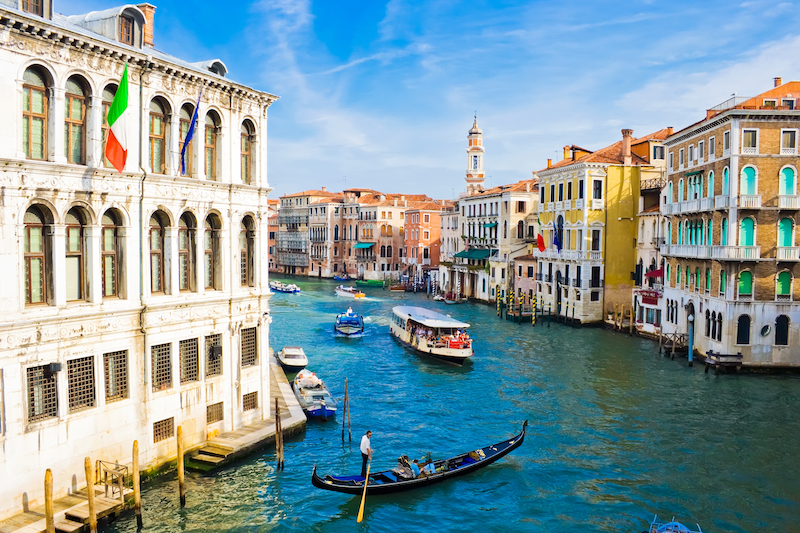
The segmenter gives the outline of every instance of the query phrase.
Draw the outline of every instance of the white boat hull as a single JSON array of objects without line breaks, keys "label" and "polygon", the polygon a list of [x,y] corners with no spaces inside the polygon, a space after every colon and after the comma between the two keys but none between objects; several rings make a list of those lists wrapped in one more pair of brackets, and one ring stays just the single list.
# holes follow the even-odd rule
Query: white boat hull
[{"label": "white boat hull", "polygon": [[457,349],[459,348],[437,347],[432,344],[428,343],[427,339],[411,335],[410,332],[400,327],[392,321],[390,328],[392,335],[401,342],[417,352],[461,365],[474,354],[472,347]]},{"label": "white boat hull", "polygon": [[335,328],[337,332],[347,335],[351,335],[360,333],[364,330],[359,326],[341,325],[336,325]]}]

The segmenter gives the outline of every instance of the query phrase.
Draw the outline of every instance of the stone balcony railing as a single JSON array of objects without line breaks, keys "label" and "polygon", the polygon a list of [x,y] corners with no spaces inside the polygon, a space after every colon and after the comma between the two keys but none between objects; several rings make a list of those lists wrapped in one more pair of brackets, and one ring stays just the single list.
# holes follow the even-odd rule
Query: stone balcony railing
[{"label": "stone balcony railing", "polygon": [[684,245],[670,244],[660,246],[660,253],[665,256],[672,256],[702,259],[729,260],[757,260],[761,258],[760,253],[760,246],[748,246],[698,245]]},{"label": "stone balcony railing", "polygon": [[800,246],[786,247],[781,247],[777,247],[776,259],[779,261],[800,261]]},{"label": "stone balcony railing", "polygon": [[739,195],[738,199],[738,203],[739,207],[747,209],[760,209],[762,205],[762,199],[761,195]]},{"label": "stone balcony railing", "polygon": [[778,205],[779,209],[800,209],[800,196],[796,195],[779,195],[778,200]]}]

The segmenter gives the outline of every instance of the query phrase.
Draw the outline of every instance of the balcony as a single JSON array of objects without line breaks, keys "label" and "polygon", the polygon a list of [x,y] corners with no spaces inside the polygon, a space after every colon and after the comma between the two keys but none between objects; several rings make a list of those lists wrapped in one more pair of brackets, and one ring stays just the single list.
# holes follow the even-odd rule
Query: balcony
[{"label": "balcony", "polygon": [[551,283],[553,280],[553,276],[549,274],[545,274],[544,277],[544,281],[548,283]]},{"label": "balcony", "polygon": [[740,208],[749,209],[761,209],[761,195],[738,195],[738,204]]},{"label": "balcony", "polygon": [[542,281],[543,280],[543,276],[542,273],[536,273],[535,275],[535,279],[538,281]]},{"label": "balcony", "polygon": [[666,180],[663,178],[654,178],[652,179],[642,180],[640,187],[640,190],[659,190],[663,188],[666,184]]},{"label": "balcony", "polygon": [[661,254],[667,256],[688,257],[705,259],[709,258],[711,254],[710,247],[705,245],[681,245],[672,244],[661,246]]},{"label": "balcony", "polygon": [[800,247],[796,246],[792,247],[781,247],[777,247],[776,259],[779,261],[800,261]]},{"label": "balcony", "polygon": [[710,197],[705,198],[700,198],[700,208],[698,208],[702,211],[710,211],[715,209],[715,199]]},{"label": "balcony", "polygon": [[798,152],[796,147],[790,147],[786,148],[782,147],[781,150],[780,154],[783,155],[797,155]]},{"label": "balcony", "polygon": [[591,202],[591,209],[596,210],[601,210],[604,208],[604,204],[602,199],[592,199]]},{"label": "balcony", "polygon": [[720,260],[757,260],[761,258],[760,251],[760,246],[722,246],[716,245],[711,247],[711,259]]},{"label": "balcony", "polygon": [[372,254],[374,255],[357,255],[356,258],[357,262],[375,262],[376,260],[376,255]]},{"label": "balcony", "polygon": [[583,209],[584,207],[584,199],[580,198],[575,200],[575,209]]},{"label": "balcony", "polygon": [[720,195],[714,197],[714,208],[718,210],[721,209],[729,209],[729,197]]},{"label": "balcony", "polygon": [[800,196],[796,195],[779,195],[778,200],[778,205],[779,209],[793,209],[795,210],[800,209]]}]

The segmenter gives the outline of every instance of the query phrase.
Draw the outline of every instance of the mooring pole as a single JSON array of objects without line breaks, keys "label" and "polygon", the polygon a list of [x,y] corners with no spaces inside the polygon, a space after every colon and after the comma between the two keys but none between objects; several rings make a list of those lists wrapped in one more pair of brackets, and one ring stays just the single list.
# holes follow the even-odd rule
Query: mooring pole
[{"label": "mooring pole", "polygon": [[552,303],[548,303],[548,321],[547,325],[549,329],[550,326],[552,310]]},{"label": "mooring pole", "polygon": [[89,515],[88,519],[89,521],[89,527],[90,533],[97,533],[97,520],[95,504],[94,483],[93,467],[90,458],[86,456],[84,465],[87,484],[88,505]]},{"label": "mooring pole", "polygon": [[45,510],[46,532],[49,533],[55,533],[54,516],[53,491],[53,478],[51,469],[47,469],[45,475],[45,485],[44,489],[45,497]]},{"label": "mooring pole", "polygon": [[177,429],[177,446],[178,450],[177,465],[178,473],[179,491],[180,503],[181,507],[184,507],[186,502],[185,495],[184,454],[183,435],[182,426],[179,425]]},{"label": "mooring pole", "polygon": [[132,454],[132,473],[134,497],[134,503],[137,526],[140,530],[143,526],[141,508],[140,476],[139,465],[139,457],[138,440],[134,440]]}]

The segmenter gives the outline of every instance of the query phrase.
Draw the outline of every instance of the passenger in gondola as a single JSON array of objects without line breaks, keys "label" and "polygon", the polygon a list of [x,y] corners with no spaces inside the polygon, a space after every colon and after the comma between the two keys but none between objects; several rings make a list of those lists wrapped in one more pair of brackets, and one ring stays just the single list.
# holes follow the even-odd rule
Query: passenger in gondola
[{"label": "passenger in gondola", "polygon": [[409,465],[411,469],[414,479],[415,478],[419,477],[421,472],[420,470],[419,463],[417,459],[414,459],[410,465]]}]

